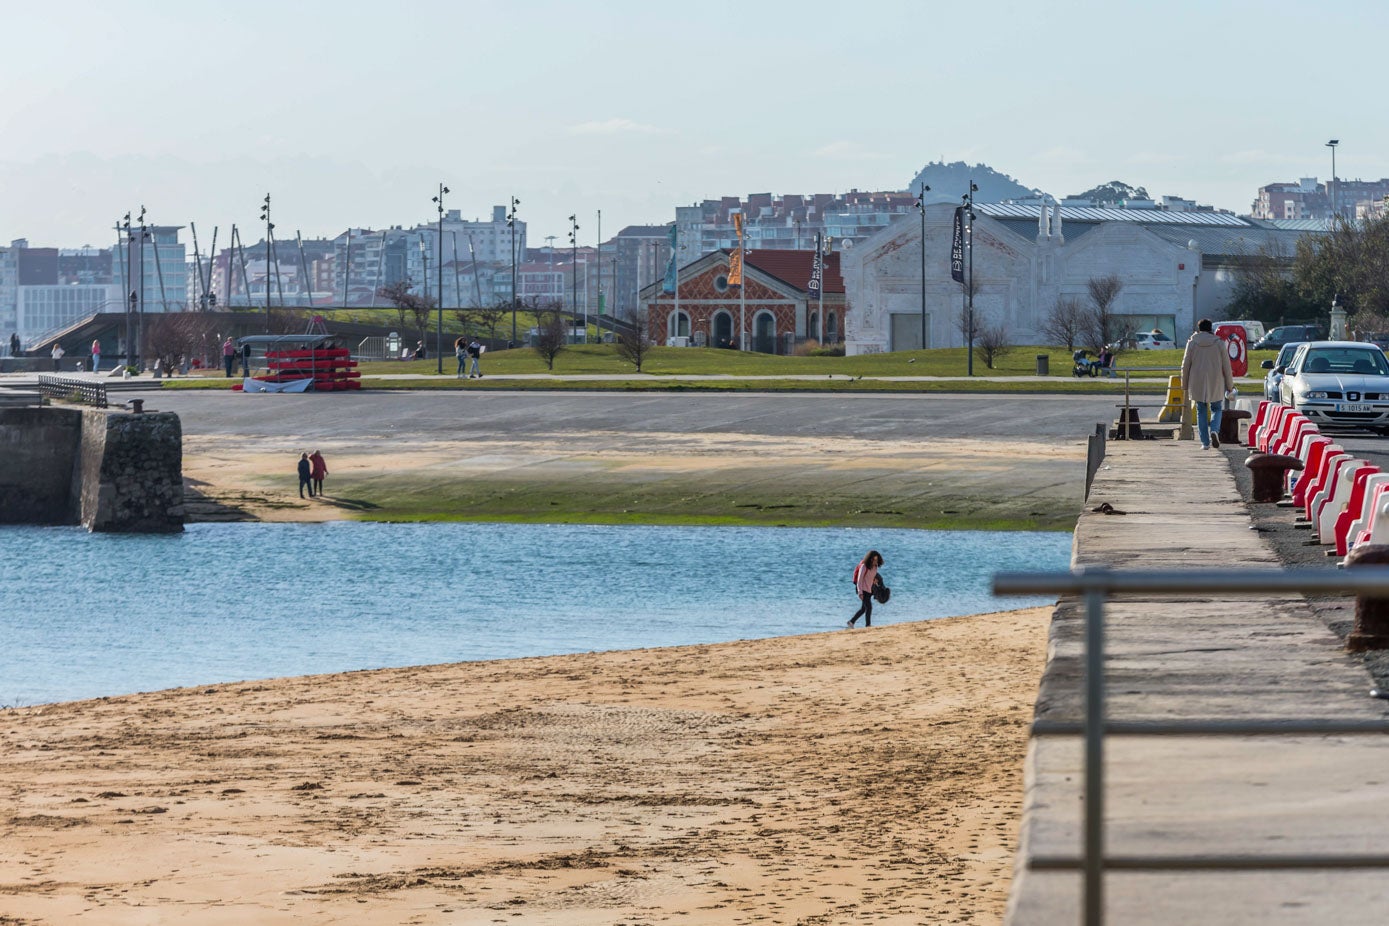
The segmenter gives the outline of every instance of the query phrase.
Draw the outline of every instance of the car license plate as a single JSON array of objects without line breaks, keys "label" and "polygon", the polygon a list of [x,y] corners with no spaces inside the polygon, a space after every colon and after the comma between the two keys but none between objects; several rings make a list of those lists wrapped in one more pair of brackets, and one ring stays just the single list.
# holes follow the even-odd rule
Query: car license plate
[{"label": "car license plate", "polygon": [[1372,413],[1375,409],[1370,404],[1358,404],[1338,403],[1336,407],[1336,412],[1349,413]]}]

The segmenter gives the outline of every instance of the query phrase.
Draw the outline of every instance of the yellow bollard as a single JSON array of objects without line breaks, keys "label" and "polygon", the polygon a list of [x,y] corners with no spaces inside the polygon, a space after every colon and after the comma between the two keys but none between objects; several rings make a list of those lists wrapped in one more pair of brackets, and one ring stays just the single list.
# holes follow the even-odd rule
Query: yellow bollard
[{"label": "yellow bollard", "polygon": [[1181,386],[1181,380],[1179,375],[1174,375],[1169,377],[1168,389],[1165,404],[1158,416],[1158,422],[1179,422],[1182,418],[1182,408],[1184,404],[1184,392]]}]

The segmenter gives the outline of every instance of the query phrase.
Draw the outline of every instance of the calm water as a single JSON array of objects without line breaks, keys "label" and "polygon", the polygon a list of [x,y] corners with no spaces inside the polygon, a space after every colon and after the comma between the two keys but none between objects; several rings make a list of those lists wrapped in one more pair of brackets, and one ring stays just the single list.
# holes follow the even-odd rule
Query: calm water
[{"label": "calm water", "polygon": [[217,682],[394,666],[710,642],[811,632],[840,628],[857,604],[850,582],[851,569],[870,545],[882,551],[893,600],[874,612],[880,624],[1041,604],[1043,599],[993,599],[987,588],[994,571],[1068,568],[1070,534],[885,530],[457,524],[338,524],[196,524],[178,536],[112,536],[68,528],[0,528],[0,562],[7,564],[0,592],[0,705],[23,705]]}]

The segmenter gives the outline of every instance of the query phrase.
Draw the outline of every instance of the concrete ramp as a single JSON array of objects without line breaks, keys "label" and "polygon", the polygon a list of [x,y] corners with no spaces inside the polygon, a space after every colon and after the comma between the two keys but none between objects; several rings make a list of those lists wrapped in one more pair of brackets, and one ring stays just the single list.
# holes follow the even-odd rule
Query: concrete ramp
[{"label": "concrete ramp", "polygon": [[[1233,736],[1107,737],[1106,742],[1106,855],[1111,856],[1220,856],[1389,855],[1389,735],[1361,736]],[[1126,596],[1106,604],[1108,713],[1110,720],[1317,718],[1372,721],[1386,717],[1386,703],[1367,696],[1372,682],[1358,659],[1343,654],[1340,640],[1294,595],[1221,598]],[[1276,567],[1279,562],[1252,527],[1224,455],[1187,441],[1111,443],[1075,532],[1074,565],[1150,570]],[[1105,876],[1106,924],[1219,924],[1225,926],[1288,924],[1381,924],[1389,920],[1389,869],[1109,872]],[[1012,926],[1082,923],[1082,874],[1078,871],[1032,870],[1036,858],[1081,855],[1084,763],[1081,736],[1034,737],[1029,750],[1022,842],[1006,921]],[[1064,598],[1056,610],[1036,713],[1039,720],[1081,721],[1082,610],[1076,600]],[[1100,514],[1089,509],[1106,502],[1124,514]]]}]

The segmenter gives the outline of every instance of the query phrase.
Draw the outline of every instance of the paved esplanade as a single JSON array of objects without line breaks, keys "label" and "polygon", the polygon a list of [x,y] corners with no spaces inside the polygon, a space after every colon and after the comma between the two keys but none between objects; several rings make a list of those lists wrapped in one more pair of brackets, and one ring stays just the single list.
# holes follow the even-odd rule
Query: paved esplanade
[{"label": "paved esplanade", "polygon": [[[1112,856],[1389,854],[1389,736],[1167,737],[1106,738],[1106,853]],[[1111,599],[1106,607],[1108,716],[1111,720],[1311,718],[1369,721],[1386,715],[1386,703],[1369,698],[1370,675],[1296,595],[1213,599],[1130,595]],[[1075,565],[1135,569],[1276,567],[1277,559],[1251,527],[1228,467],[1240,465],[1244,452],[1202,451],[1195,441],[1112,442],[1075,534]],[[1106,924],[1259,924],[1381,924],[1389,920],[1389,871],[1365,870],[1160,872],[1110,871],[1105,875]],[[1006,921],[1013,926],[1081,923],[1082,876],[1079,872],[1027,870],[1029,857],[1080,855],[1084,768],[1080,736],[1034,737],[1029,751],[1023,843]],[[1038,719],[1081,720],[1080,679],[1082,607],[1064,598],[1052,629],[1048,664],[1038,699]],[[1105,515],[1089,510],[1106,501],[1127,515]]]}]

